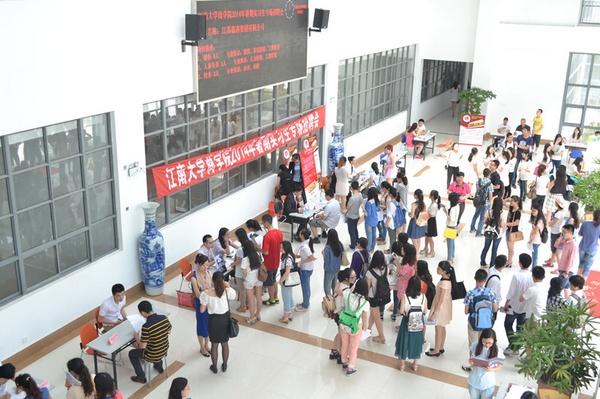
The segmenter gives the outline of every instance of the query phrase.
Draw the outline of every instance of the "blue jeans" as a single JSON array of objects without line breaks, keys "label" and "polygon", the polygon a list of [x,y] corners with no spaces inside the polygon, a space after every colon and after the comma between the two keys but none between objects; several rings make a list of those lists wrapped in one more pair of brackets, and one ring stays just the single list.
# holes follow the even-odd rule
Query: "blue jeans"
[{"label": "blue jeans", "polygon": [[301,283],[302,295],[303,299],[302,301],[302,305],[305,309],[309,308],[310,302],[311,291],[310,284],[310,278],[313,272],[312,270],[300,270],[299,274]]},{"label": "blue jeans", "polygon": [[[476,208],[475,213],[473,217],[471,222],[471,226],[470,230],[472,231],[476,231],[476,235],[481,235],[483,231],[483,227],[485,216],[488,210],[488,206],[487,203],[484,205]],[[478,217],[479,219],[477,226],[476,228],[476,225]]]},{"label": "blue jeans", "polygon": [[383,221],[378,221],[377,227],[378,233],[378,238],[385,240],[387,235],[387,231],[386,229]]},{"label": "blue jeans", "polygon": [[284,313],[290,313],[292,312],[294,307],[293,298],[293,287],[288,287],[281,285],[282,300],[283,298]]},{"label": "blue jeans", "polygon": [[493,240],[486,238],[485,240],[484,247],[481,253],[480,260],[480,265],[487,265],[486,261],[487,253],[491,245],[492,248],[491,259],[489,264],[492,266],[494,265],[497,254],[498,247],[501,241],[501,237]]},{"label": "blue jeans", "polygon": [[581,250],[579,251],[580,259],[580,263],[579,268],[582,269],[582,276],[586,278],[589,274],[590,270],[594,263],[595,253],[594,254]]},{"label": "blue jeans", "polygon": [[324,290],[325,295],[332,295],[332,293],[335,289],[336,282],[337,276],[337,272],[329,272],[325,271],[324,276],[323,284]]},{"label": "blue jeans", "polygon": [[455,241],[456,240],[447,238],[446,240],[447,246],[447,257],[450,261],[450,259],[454,259],[455,253]]},{"label": "blue jeans", "polygon": [[492,399],[495,390],[495,386],[485,389],[479,389],[472,387],[474,386],[469,385],[469,391],[470,399]]},{"label": "blue jeans", "polygon": [[539,248],[541,244],[532,244],[532,267],[538,266],[538,258]]},{"label": "blue jeans", "polygon": [[370,252],[373,252],[376,245],[377,226],[368,226],[365,222],[365,229],[368,242],[368,246],[367,250]]},{"label": "blue jeans", "polygon": [[350,248],[353,249],[355,248],[359,237],[358,232],[358,228],[357,228],[359,220],[360,219],[355,219],[347,218],[347,225],[348,231],[350,238]]}]

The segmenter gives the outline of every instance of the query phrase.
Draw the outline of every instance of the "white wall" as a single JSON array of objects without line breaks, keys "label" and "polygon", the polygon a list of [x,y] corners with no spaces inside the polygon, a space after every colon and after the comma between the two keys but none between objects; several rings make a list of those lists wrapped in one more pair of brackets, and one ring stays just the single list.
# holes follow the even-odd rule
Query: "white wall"
[{"label": "white wall", "polygon": [[[115,140],[122,249],[0,308],[0,320],[12,320],[10,333],[0,328],[0,358],[10,356],[97,306],[109,293],[110,286],[117,280],[129,287],[141,281],[136,258],[137,239],[143,228],[143,217],[139,205],[147,199],[145,173],[129,178],[122,167],[133,162],[145,163],[142,111],[144,103],[193,92],[192,52],[181,53],[180,42],[184,34],[183,15],[191,11],[189,0],[106,0],[101,5],[73,0],[56,0],[49,2],[24,0],[20,1],[0,1],[0,110],[0,135],[6,134],[105,112],[114,112]],[[328,66],[325,100],[327,107],[327,132],[336,120],[337,94],[337,72],[339,60],[417,43],[426,58],[472,61],[474,44],[473,31],[476,21],[478,0],[455,0],[450,7],[445,0],[416,0],[405,2],[347,0],[343,2],[312,0],[310,6],[331,9],[330,28],[322,33],[313,34],[309,40],[308,62],[310,66],[324,64]],[[161,229],[166,241],[167,263],[173,262],[197,248],[202,235],[223,225],[235,226],[265,210],[275,180],[272,176]],[[347,139],[347,153],[360,155],[398,134],[405,127],[407,116],[404,112]],[[420,79],[416,82],[414,91],[420,95]]]},{"label": "white wall", "polygon": [[[600,31],[597,27],[567,26],[577,22],[579,1],[554,1],[555,5],[554,14],[548,15],[548,11],[540,11],[541,15],[533,11],[543,9],[536,7],[529,7],[513,14],[520,15],[518,23],[506,22],[509,15],[506,3],[492,0],[481,0],[473,79],[473,85],[491,90],[498,95],[496,99],[488,102],[485,112],[487,116],[486,127],[491,130],[498,125],[504,116],[508,117],[512,126],[516,126],[522,116],[530,123],[538,107],[543,109],[545,122],[544,138],[553,138],[558,131],[569,57],[570,52],[600,53]],[[531,15],[532,25],[521,22],[527,20],[526,15]],[[562,25],[556,25],[558,20],[563,21]],[[516,1],[508,3],[528,3]],[[541,0],[536,2],[541,8]],[[526,11],[533,14],[522,14]]]}]

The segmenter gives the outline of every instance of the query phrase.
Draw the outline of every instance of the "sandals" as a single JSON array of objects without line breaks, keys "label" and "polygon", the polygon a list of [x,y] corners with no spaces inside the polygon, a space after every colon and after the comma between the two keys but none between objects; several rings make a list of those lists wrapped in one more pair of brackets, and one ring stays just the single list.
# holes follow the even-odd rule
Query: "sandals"
[{"label": "sandals", "polygon": [[279,319],[280,322],[286,324],[288,324],[290,320],[288,319],[290,318],[284,317],[283,317]]},{"label": "sandals", "polygon": [[252,325],[256,323],[257,322],[257,318],[248,318],[246,321],[247,324]]},{"label": "sandals", "polygon": [[418,366],[416,362],[417,361],[413,361],[411,364],[411,367],[414,372],[417,372],[418,370]]},{"label": "sandals", "polygon": [[378,343],[385,344],[385,338],[382,338],[378,336],[372,339],[374,343],[375,342]]}]

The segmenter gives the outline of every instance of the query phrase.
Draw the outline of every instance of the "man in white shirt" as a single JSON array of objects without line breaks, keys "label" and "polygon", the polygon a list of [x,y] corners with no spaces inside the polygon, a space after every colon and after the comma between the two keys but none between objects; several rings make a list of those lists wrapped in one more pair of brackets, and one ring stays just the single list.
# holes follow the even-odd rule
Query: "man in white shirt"
[{"label": "man in white shirt", "polygon": [[334,228],[337,226],[342,215],[340,203],[334,198],[334,194],[332,190],[328,190],[325,195],[327,203],[322,211],[315,215],[315,217],[309,221],[309,223],[312,234],[313,243],[320,243],[317,229],[321,227],[323,238],[327,237],[327,230]]},{"label": "man in white shirt", "polygon": [[127,318],[127,316],[124,307],[126,303],[125,290],[124,286],[119,283],[112,285],[112,296],[104,301],[103,302],[100,307],[99,312],[98,322],[103,324],[105,328],[108,327],[112,327],[118,324]]},{"label": "man in white shirt", "polygon": [[503,122],[498,126],[497,131],[499,133],[505,135],[512,130],[509,124],[508,123],[509,120],[508,117],[504,117],[503,120]]},{"label": "man in white shirt", "polygon": [[15,366],[11,363],[7,363],[0,366],[0,399],[23,399],[26,397],[26,393],[24,392],[17,393],[16,387],[14,379],[16,372]]},{"label": "man in white shirt", "polygon": [[528,320],[532,318],[535,320],[540,320],[545,310],[547,297],[547,289],[544,285],[543,282],[545,275],[545,271],[543,267],[539,266],[534,266],[532,270],[533,285],[528,288],[523,294],[520,299],[520,301],[525,303],[526,307],[526,319]]},{"label": "man in white shirt", "polygon": [[[491,290],[494,294],[499,304],[502,299],[502,285],[501,283],[502,273],[507,263],[507,259],[506,255],[498,255],[495,260],[493,267],[489,271],[487,281],[485,286]],[[494,312],[494,323],[497,318],[497,312]]]},{"label": "man in white shirt", "polygon": [[214,241],[211,235],[207,234],[202,237],[203,244],[197,252],[197,254],[201,254],[207,257],[209,262],[208,267],[209,271],[213,272],[216,271],[215,266],[215,258],[213,250]]},{"label": "man in white shirt", "polygon": [[520,270],[514,274],[509,287],[504,307],[506,314],[504,326],[509,343],[509,347],[504,352],[509,356],[515,349],[513,342],[513,337],[515,333],[513,325],[516,320],[516,329],[520,331],[526,320],[526,308],[525,303],[520,301],[521,297],[528,288],[533,285],[532,277],[529,268],[532,262],[530,254],[522,253],[519,257]]}]

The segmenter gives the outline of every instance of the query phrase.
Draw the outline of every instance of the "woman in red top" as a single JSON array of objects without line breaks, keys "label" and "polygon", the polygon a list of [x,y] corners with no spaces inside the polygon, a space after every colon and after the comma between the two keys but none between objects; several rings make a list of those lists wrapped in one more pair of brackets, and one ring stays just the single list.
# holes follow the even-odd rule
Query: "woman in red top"
[{"label": "woman in red top", "polygon": [[401,263],[397,268],[397,273],[398,277],[396,285],[397,296],[399,300],[404,297],[408,283],[411,277],[415,275],[416,269],[415,271],[417,260],[416,249],[414,245],[406,244],[403,249],[404,250],[404,254],[400,263]]},{"label": "woman in red top", "polygon": [[455,177],[455,181],[451,182],[448,188],[448,194],[455,193],[459,194],[459,214],[457,224],[459,224],[465,209],[465,201],[471,192],[471,186],[467,183],[464,182],[464,176],[465,176],[463,172],[458,172]]}]

